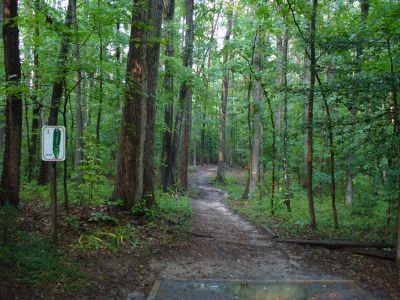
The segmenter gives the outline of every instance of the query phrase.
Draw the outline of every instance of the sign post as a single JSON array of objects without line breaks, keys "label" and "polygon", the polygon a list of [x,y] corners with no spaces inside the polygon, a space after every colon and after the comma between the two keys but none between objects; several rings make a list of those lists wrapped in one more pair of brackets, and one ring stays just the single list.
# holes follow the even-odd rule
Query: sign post
[{"label": "sign post", "polygon": [[51,237],[53,242],[57,242],[58,238],[57,227],[57,170],[56,161],[65,161],[66,151],[66,131],[65,127],[61,126],[42,126],[42,133],[41,143],[42,161],[49,161],[50,167],[50,189],[51,201],[50,205],[51,211]]}]

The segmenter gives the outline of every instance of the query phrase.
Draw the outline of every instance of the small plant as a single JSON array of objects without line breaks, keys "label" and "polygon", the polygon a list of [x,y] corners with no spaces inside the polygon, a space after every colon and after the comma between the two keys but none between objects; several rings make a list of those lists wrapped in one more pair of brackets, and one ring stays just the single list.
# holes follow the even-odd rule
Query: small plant
[{"label": "small plant", "polygon": [[157,213],[155,207],[147,207],[145,198],[144,200],[143,198],[138,204],[133,207],[131,211],[133,215],[142,217],[142,216],[146,218],[146,219],[150,219],[150,220],[155,218]]},{"label": "small plant", "polygon": [[138,239],[135,235],[135,231],[133,226],[129,223],[122,226],[115,227],[108,230],[106,230],[103,228],[99,228],[90,234],[81,235],[78,241],[77,248],[81,250],[85,253],[92,254],[96,253],[97,251],[104,250],[112,252],[117,252],[121,246],[127,243],[133,246],[139,245]]},{"label": "small plant", "polygon": [[103,167],[104,162],[101,155],[107,151],[106,147],[98,145],[94,140],[95,139],[91,135],[87,138],[85,138],[85,158],[82,162],[80,169],[82,173],[82,183],[79,184],[79,188],[80,198],[84,201],[89,204],[96,202],[97,203],[102,203],[111,192],[109,187],[113,186],[109,184],[108,180],[105,175],[105,171]]},{"label": "small plant", "polygon": [[120,199],[113,200],[109,199],[108,198],[105,202],[105,205],[106,203],[107,207],[112,208],[122,207],[124,205],[124,201]]},{"label": "small plant", "polygon": [[91,214],[89,218],[89,221],[96,222],[109,222],[118,223],[118,220],[114,217],[101,212],[95,212]]},{"label": "small plant", "polygon": [[0,246],[0,263],[4,268],[4,272],[10,271],[15,272],[15,278],[31,285],[38,285],[52,283],[56,283],[59,287],[71,289],[77,286],[77,282],[82,276],[78,268],[78,262],[67,256],[60,250],[54,247],[49,240],[39,233],[28,233],[20,231],[16,231],[13,236],[13,243],[8,245]]},{"label": "small plant", "polygon": [[78,230],[79,229],[81,225],[81,221],[80,220],[77,216],[73,215],[66,215],[64,218],[64,219],[68,226],[74,230]]},{"label": "small plant", "polygon": [[4,245],[8,243],[13,235],[13,234],[16,229],[15,227],[17,212],[16,208],[10,205],[6,205],[2,207],[0,207],[0,243]]}]

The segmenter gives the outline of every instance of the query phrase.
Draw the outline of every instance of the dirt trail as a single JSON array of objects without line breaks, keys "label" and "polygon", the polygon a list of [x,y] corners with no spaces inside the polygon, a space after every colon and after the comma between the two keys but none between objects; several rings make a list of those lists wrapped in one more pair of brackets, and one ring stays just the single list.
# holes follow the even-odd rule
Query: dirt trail
[{"label": "dirt trail", "polygon": [[224,192],[213,187],[208,181],[215,174],[216,168],[211,165],[200,169],[190,177],[190,184],[200,190],[200,195],[192,201],[195,213],[192,231],[194,233],[191,242],[187,248],[177,253],[171,252],[151,263],[150,268],[158,275],[158,279],[228,279],[251,280],[317,279],[345,279],[322,272],[313,266],[307,264],[302,252],[302,248],[277,243],[267,235],[257,230],[255,226],[229,210],[223,202]]}]

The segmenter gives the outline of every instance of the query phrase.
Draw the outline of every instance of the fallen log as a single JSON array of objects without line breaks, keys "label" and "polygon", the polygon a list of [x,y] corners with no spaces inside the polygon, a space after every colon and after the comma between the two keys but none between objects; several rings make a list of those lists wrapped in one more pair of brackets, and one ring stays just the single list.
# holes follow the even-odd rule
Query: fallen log
[{"label": "fallen log", "polygon": [[277,242],[287,243],[291,243],[303,245],[320,246],[328,248],[339,248],[348,247],[369,248],[394,248],[396,244],[388,242],[377,242],[361,241],[339,240],[315,240],[293,239],[276,239]]},{"label": "fallen log", "polygon": [[279,237],[278,234],[276,234],[273,230],[268,227],[264,225],[260,225],[260,228],[268,234],[273,239],[275,239]]},{"label": "fallen log", "polygon": [[395,253],[391,252],[387,252],[379,250],[373,249],[365,249],[353,248],[349,248],[348,250],[354,253],[362,255],[380,258],[384,259],[391,260],[395,261]]},{"label": "fallen log", "polygon": [[190,232],[191,235],[194,236],[198,237],[211,238],[216,238],[213,236],[201,233],[194,232]]}]

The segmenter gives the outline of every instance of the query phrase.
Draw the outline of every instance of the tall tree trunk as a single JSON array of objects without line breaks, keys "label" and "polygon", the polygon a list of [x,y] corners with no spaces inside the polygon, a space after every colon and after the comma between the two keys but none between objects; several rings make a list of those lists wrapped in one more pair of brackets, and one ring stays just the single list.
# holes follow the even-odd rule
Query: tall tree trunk
[{"label": "tall tree trunk", "polygon": [[316,18],[317,12],[318,0],[313,0],[311,19],[310,34],[309,44],[310,54],[310,86],[308,100],[308,125],[307,154],[307,188],[308,206],[310,218],[310,225],[312,229],[316,228],[315,210],[314,206],[313,193],[313,114],[314,96],[315,90],[316,68],[315,42]]},{"label": "tall tree trunk", "polygon": [[76,126],[75,150],[74,157],[75,171],[77,175],[77,183],[80,184],[82,175],[81,167],[83,156],[83,125],[82,102],[82,77],[80,57],[80,53],[78,33],[78,25],[76,5],[76,0],[71,0],[72,4],[72,17],[74,30],[75,34],[74,49],[74,54],[76,61],[77,67],[76,80],[75,95],[76,93],[75,104]]},{"label": "tall tree trunk", "polygon": [[37,153],[40,122],[40,116],[42,104],[38,96],[39,82],[39,56],[38,52],[40,32],[39,21],[38,17],[40,8],[40,0],[35,0],[34,6],[34,10],[36,22],[34,29],[33,63],[32,92],[31,96],[33,104],[31,134],[30,149],[28,163],[28,182],[31,182],[36,164]]},{"label": "tall tree trunk", "polygon": [[[354,173],[353,168],[353,154],[355,148],[351,147],[347,154],[347,179],[346,188],[345,203],[348,205],[352,205],[353,199],[353,177]],[[362,44],[356,48],[356,66],[355,77],[358,78],[361,70],[360,66],[361,64],[361,60],[363,49]],[[361,21],[364,26],[365,22],[368,15],[369,9],[369,0],[361,0]],[[349,105],[352,121],[355,122],[357,112],[357,108],[355,104]],[[351,130],[351,139],[355,139],[354,132],[354,127]],[[352,96],[357,100],[358,94],[356,90]]]},{"label": "tall tree trunk", "polygon": [[283,70],[283,77],[284,99],[284,113],[283,118],[284,126],[283,149],[283,173],[285,189],[285,203],[288,212],[291,212],[290,191],[289,165],[288,162],[288,80],[287,76],[288,70],[288,52],[289,34],[289,30],[286,22],[285,27],[286,27],[283,42],[282,52]]},{"label": "tall tree trunk", "polygon": [[[305,172],[302,172],[301,181],[302,184],[306,189],[307,185],[307,176],[308,154],[308,134],[307,130],[309,121],[309,111],[308,102],[307,98],[304,107],[304,117],[305,131],[303,143],[303,150],[304,168]],[[303,81],[309,84],[310,78],[310,59],[309,55],[310,51],[309,46],[309,41],[304,52],[304,66]],[[310,33],[310,21],[306,18],[305,25],[305,30]],[[308,7],[310,4],[310,0],[306,0]]]},{"label": "tall tree trunk", "polygon": [[[202,123],[200,137],[200,165],[202,165],[207,162],[206,161],[205,156],[206,152],[205,154],[206,130],[206,126],[207,108],[207,104],[209,89],[209,78],[204,73],[203,75],[205,78],[205,96],[203,100],[203,104]],[[211,62],[211,58],[212,57],[208,56],[208,69],[210,68]]]},{"label": "tall tree trunk", "polygon": [[125,209],[129,210],[143,198],[143,170],[144,146],[146,135],[147,113],[146,109],[147,77],[146,57],[147,39],[146,28],[142,25],[148,23],[148,3],[137,0],[133,0],[132,15],[132,20],[126,76],[126,83],[121,128],[121,133],[119,151],[116,161],[116,171],[115,186],[112,197],[114,199],[120,199],[124,201]]},{"label": "tall tree trunk", "polygon": [[[225,178],[225,150],[226,128],[226,121],[227,101],[228,97],[229,77],[229,70],[225,67],[224,73],[222,79],[222,91],[221,95],[220,118],[219,143],[219,153],[218,162],[217,175],[216,179],[221,182],[224,182]],[[229,42],[231,35],[233,19],[233,13],[229,7],[230,10],[227,17],[228,18],[227,29],[224,42],[224,48],[222,49],[223,55],[223,66],[227,65],[228,57],[228,52],[227,45]]]},{"label": "tall tree trunk", "polygon": [[175,183],[173,182],[172,155],[173,119],[173,106],[174,102],[173,91],[173,81],[174,81],[170,58],[174,57],[174,31],[172,27],[174,19],[175,4],[175,0],[168,0],[166,7],[166,20],[168,28],[166,35],[167,41],[165,53],[167,57],[165,64],[165,70],[164,87],[167,98],[167,103],[164,109],[164,124],[165,128],[163,132],[162,149],[161,181],[164,191],[167,191],[168,187]]},{"label": "tall tree trunk", "polygon": [[328,138],[329,142],[329,151],[330,155],[329,164],[329,169],[331,180],[331,198],[332,212],[335,228],[338,228],[338,219],[336,205],[336,190],[335,167],[335,150],[333,136],[332,120],[330,110],[330,108],[327,97],[323,89],[322,83],[317,72],[316,73],[316,78],[321,88],[321,92],[324,104],[326,114]]},{"label": "tall tree trunk", "polygon": [[[63,83],[64,83],[67,71],[66,68],[66,63],[70,42],[70,36],[68,32],[65,32],[71,27],[72,21],[72,4],[71,0],[68,3],[68,7],[66,17],[65,25],[67,28],[63,35],[61,42],[59,53],[58,61],[58,65],[57,69],[59,73],[55,77],[55,81],[53,87],[51,101],[50,113],[48,121],[48,125],[57,125],[60,102],[61,98],[63,94]],[[49,162],[41,161],[41,164],[39,173],[38,184],[43,185],[48,184]]]},{"label": "tall tree trunk", "polygon": [[[3,151],[4,144],[5,130],[5,125],[3,121],[1,121],[0,126],[0,151]],[[3,24],[3,0],[0,0],[0,24]],[[0,41],[3,45],[3,26],[0,26]],[[4,108],[2,107],[0,107],[0,115],[5,115],[4,112]],[[0,74],[0,80],[5,81],[3,77]]]},{"label": "tall tree trunk", "polygon": [[[68,214],[69,212],[69,205],[68,184],[68,162],[67,157],[63,162],[63,186],[64,204],[64,208],[66,213]],[[62,114],[63,118],[63,126],[68,129],[67,124],[67,111],[68,101],[70,101],[70,96],[67,90],[66,86],[63,88],[65,88],[64,105]],[[68,134],[66,131],[66,138],[65,143],[67,146],[68,140]],[[71,0],[72,3],[76,0]],[[71,4],[75,6],[75,3]]]},{"label": "tall tree trunk", "polygon": [[154,193],[154,180],[155,176],[154,163],[154,137],[156,108],[156,100],[157,84],[160,49],[161,26],[162,20],[163,4],[163,0],[149,0],[150,6],[148,10],[148,16],[151,26],[150,32],[148,34],[148,40],[152,42],[147,45],[146,53],[147,59],[147,121],[145,142],[144,146],[146,150],[144,154],[143,192],[143,196],[148,206],[154,206],[156,203]]},{"label": "tall tree trunk", "polygon": [[20,83],[21,77],[21,66],[19,44],[19,29],[15,19],[18,17],[18,0],[3,0],[3,32],[4,54],[4,64],[7,87],[6,92],[7,98],[6,109],[5,144],[4,151],[0,195],[0,205],[8,204],[18,206],[19,202],[20,175],[21,153],[22,129],[22,93],[16,89]]},{"label": "tall tree trunk", "polygon": [[[388,37],[387,42],[387,47],[389,58],[391,79],[390,83],[391,91],[391,96],[393,108],[392,110],[393,114],[392,120],[393,128],[393,132],[395,144],[394,158],[396,162],[395,166],[399,169],[400,167],[400,124],[399,115],[398,94],[396,82],[396,74],[394,65],[390,39]],[[399,269],[400,267],[400,175],[396,174],[394,179],[398,188],[397,199],[396,198],[397,206],[397,233],[396,256],[396,263]]]},{"label": "tall tree trunk", "polygon": [[[251,193],[255,190],[259,174],[260,144],[261,146],[261,115],[262,109],[261,105],[262,97],[262,90],[261,81],[258,80],[257,79],[253,85],[253,102],[252,109],[253,113],[252,122],[252,132],[251,149],[249,167],[249,174],[247,182],[246,188],[242,197],[244,199],[248,198]],[[257,32],[254,45],[254,71],[257,75],[261,70],[262,59],[261,50],[259,46],[259,35]]]},{"label": "tall tree trunk", "polygon": [[99,101],[97,114],[96,127],[96,142],[99,143],[100,141],[100,134],[101,118],[102,114],[103,98],[103,83],[104,85],[103,78],[103,69],[102,71],[103,55],[104,47],[102,33],[100,27],[99,29],[99,36],[100,40],[99,51],[99,61],[100,65],[99,72]]},{"label": "tall tree trunk", "polygon": [[[189,156],[190,136],[191,129],[192,107],[192,93],[189,80],[186,80],[182,83],[180,97],[183,104],[182,121],[182,126],[183,130],[179,155],[179,165],[178,172],[179,184],[181,188],[186,189],[188,185],[187,181],[188,177],[188,166]],[[193,41],[194,35],[193,20],[194,0],[186,0],[186,29],[184,54],[183,63],[184,67],[191,69],[193,62]]]}]

